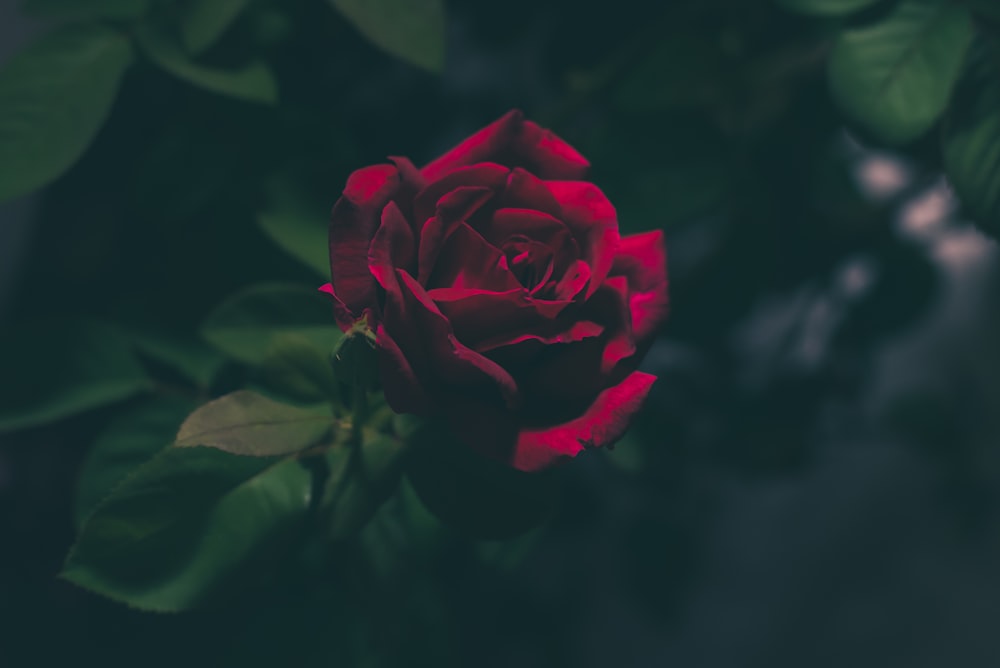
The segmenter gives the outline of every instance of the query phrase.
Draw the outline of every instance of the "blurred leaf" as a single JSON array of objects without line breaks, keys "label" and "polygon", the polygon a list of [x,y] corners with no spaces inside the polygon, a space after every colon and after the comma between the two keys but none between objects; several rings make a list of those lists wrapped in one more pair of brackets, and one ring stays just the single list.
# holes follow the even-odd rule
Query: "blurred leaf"
[{"label": "blurred leaf", "polygon": [[150,0],[23,0],[21,4],[22,11],[27,15],[46,18],[75,19],[101,18],[116,19],[131,19],[138,18],[146,14],[150,6]]},{"label": "blurred leaf", "polygon": [[305,195],[288,180],[279,180],[268,185],[268,209],[257,216],[258,225],[272,241],[292,256],[314,270],[321,276],[328,279],[330,274],[327,220],[329,216],[329,207],[313,206]]},{"label": "blurred leaf", "polygon": [[778,4],[788,9],[806,14],[832,16],[846,15],[860,10],[875,4],[882,0],[776,0]]},{"label": "blurred leaf", "polygon": [[250,391],[240,390],[214,400],[200,407],[185,420],[177,433],[175,445],[179,447],[210,446],[237,455],[260,457],[294,454],[320,442],[331,432],[332,420],[328,410],[317,412],[280,403]]},{"label": "blurred leaf", "polygon": [[128,340],[118,331],[106,325],[89,321],[62,321],[36,324],[13,329],[0,335],[0,367],[3,371],[3,381],[0,385],[0,432],[30,427],[54,421],[127,398],[152,387],[144,370],[131,352]]},{"label": "blurred leaf", "polygon": [[151,28],[143,28],[137,32],[138,41],[144,52],[153,62],[174,76],[191,84],[219,94],[247,101],[268,104],[276,104],[278,95],[277,82],[270,68],[264,62],[253,62],[238,70],[222,70],[204,66],[192,60],[179,45],[161,33]]},{"label": "blurred leaf", "polygon": [[214,44],[249,5],[249,0],[188,0],[183,6],[180,22],[180,34],[184,46],[189,53],[198,54]]},{"label": "blurred leaf", "polygon": [[905,0],[881,22],[843,32],[834,47],[829,64],[830,85],[834,96],[845,113],[881,139],[891,144],[901,144],[919,137],[933,125],[946,107],[972,36],[972,22],[966,9],[943,0]]},{"label": "blurred leaf", "polygon": [[240,361],[251,364],[263,364],[271,354],[278,338],[290,334],[306,339],[320,350],[331,351],[342,336],[340,329],[333,324],[332,308],[329,302],[319,291],[288,284],[263,284],[246,289],[220,305],[204,322],[202,332],[206,340],[221,351]]},{"label": "blurred leaf", "polygon": [[339,403],[340,399],[337,379],[334,375],[329,352],[321,349],[308,339],[295,334],[281,334],[274,338],[266,357],[261,364],[260,375],[262,382],[266,385],[299,400],[312,401],[330,400]]},{"label": "blurred leaf", "polygon": [[330,0],[335,8],[375,45],[389,53],[429,71],[438,72],[443,69],[445,53],[445,28],[446,20],[443,0]]},{"label": "blurred leaf", "polygon": [[177,430],[186,417],[196,406],[195,400],[183,397],[166,396],[153,398],[135,407],[114,419],[98,437],[82,465],[78,480],[74,512],[78,531],[88,516],[97,506],[128,474],[150,459],[173,442]]},{"label": "blurred leaf", "polygon": [[413,451],[406,468],[406,474],[419,498],[434,515],[453,528],[472,537],[488,539],[506,539],[522,534],[544,522],[553,513],[558,491],[558,482],[553,471],[538,473],[526,473],[484,458],[456,440],[436,425],[422,430],[414,435]]},{"label": "blurred leaf", "polygon": [[114,101],[122,76],[132,60],[132,50],[126,36],[108,28],[90,24],[66,26],[44,36],[10,59],[0,71],[0,157],[0,201],[28,193],[57,178],[78,160],[103,125]]},{"label": "blurred leaf", "polygon": [[994,48],[975,54],[979,57],[970,67],[958,90],[945,122],[943,153],[947,176],[962,201],[963,206],[982,227],[996,237],[1000,235],[1000,49]]},{"label": "blurred leaf", "polygon": [[133,472],[89,517],[68,558],[61,576],[82,587],[141,609],[166,612],[190,609],[213,598],[244,573],[263,548],[283,544],[282,538],[302,520],[310,502],[311,476],[297,460],[237,456],[209,447],[180,448],[170,447]]},{"label": "blurred leaf", "polygon": [[330,474],[324,494],[323,507],[327,509],[329,535],[334,539],[348,538],[364,527],[380,507],[396,490],[400,477],[404,443],[394,437],[365,429],[360,448],[347,445],[331,450],[328,456]]},{"label": "blurred leaf", "polygon": [[143,355],[174,370],[200,387],[205,388],[209,386],[225,361],[223,356],[203,342],[157,332],[147,328],[136,328],[130,327],[128,332],[136,349]]}]

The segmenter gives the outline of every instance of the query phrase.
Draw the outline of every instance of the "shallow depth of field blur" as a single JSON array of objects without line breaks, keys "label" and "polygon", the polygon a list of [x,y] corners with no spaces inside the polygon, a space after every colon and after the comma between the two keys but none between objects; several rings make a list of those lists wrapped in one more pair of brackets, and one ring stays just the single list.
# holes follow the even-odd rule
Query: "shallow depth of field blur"
[{"label": "shallow depth of field blur", "polygon": [[[829,92],[827,62],[838,21],[795,13],[770,0],[624,0],[612,3],[447,0],[446,64],[436,74],[375,48],[324,0],[254,0],[203,59],[223,67],[262,58],[277,74],[278,102],[264,105],[199,88],[140,60],[125,78],[107,122],[81,160],[45,190],[0,204],[0,329],[92,316],[188,338],[214,305],[244,286],[263,281],[322,282],[271,241],[258,221],[276,184],[292,182],[323,221],[351,170],[397,154],[422,164],[513,107],[557,133],[590,159],[592,179],[616,205],[623,234],[662,227],[668,239],[672,313],[643,368],[661,377],[639,422],[613,452],[587,453],[569,465],[564,501],[551,524],[518,543],[466,544],[418,570],[372,606],[395,631],[342,632],[360,612],[265,586],[239,593],[230,605],[175,616],[135,612],[55,579],[74,534],[71,505],[77,473],[93,438],[128,402],[0,437],[0,666],[296,666],[779,667],[1000,666],[1000,253],[943,176],[939,128],[893,149],[840,112]],[[51,25],[0,0],[0,63]],[[848,21],[877,21],[896,3],[886,0]],[[0,369],[5,396],[26,380]],[[995,37],[1000,20],[976,18]]]}]

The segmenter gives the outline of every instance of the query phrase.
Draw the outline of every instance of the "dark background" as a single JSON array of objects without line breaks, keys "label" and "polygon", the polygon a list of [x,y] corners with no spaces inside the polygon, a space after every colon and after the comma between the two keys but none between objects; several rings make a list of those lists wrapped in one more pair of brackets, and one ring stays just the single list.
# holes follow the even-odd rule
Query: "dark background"
[{"label": "dark background", "polygon": [[[322,1],[287,2],[288,33],[273,43],[254,44],[250,25],[238,24],[210,55],[221,62],[252,49],[263,53],[279,73],[281,103],[267,108],[212,95],[142,64],[127,77],[109,121],[83,159],[43,193],[0,205],[0,321],[6,327],[54,312],[144,320],[168,331],[191,332],[220,299],[251,283],[272,279],[310,281],[312,276],[271,244],[253,222],[274,171],[289,170],[328,208],[352,169],[401,153],[421,164],[514,106],[558,133],[592,161],[592,178],[616,204],[623,232],[664,228],[670,254],[672,317],[643,367],[661,377],[640,422],[614,453],[582,457],[569,468],[562,511],[518,556],[508,545],[500,558],[481,558],[482,548],[462,542],[367,609],[350,608],[291,573],[281,588],[249,588],[229,607],[169,616],[130,611],[55,579],[73,536],[71,506],[76,472],[91,440],[117,411],[115,407],[0,439],[0,666],[97,665],[203,665],[720,666],[1000,666],[1000,534],[998,462],[997,247],[968,223],[939,170],[931,141],[894,154],[849,127],[828,97],[824,76],[825,26],[760,1],[616,2],[612,7],[565,1],[449,2],[448,57],[442,75],[428,74],[375,50]],[[11,0],[0,0],[0,58],[46,27],[19,16]]]}]

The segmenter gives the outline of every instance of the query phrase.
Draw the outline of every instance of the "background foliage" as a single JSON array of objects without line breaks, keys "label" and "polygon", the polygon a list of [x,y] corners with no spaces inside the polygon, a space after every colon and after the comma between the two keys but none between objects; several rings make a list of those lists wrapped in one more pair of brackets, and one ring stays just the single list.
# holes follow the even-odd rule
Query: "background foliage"
[{"label": "background foliage", "polygon": [[[628,0],[607,7],[558,0],[488,4],[459,0],[22,0],[18,11],[37,20],[39,36],[0,67],[0,201],[33,196],[30,234],[0,337],[0,665],[41,665],[92,659],[106,665],[497,665],[896,665],[993,665],[1000,656],[991,632],[997,620],[997,387],[995,235],[1000,229],[1000,14],[992,0],[685,0],[662,4]],[[289,453],[314,443],[311,407],[346,392],[324,355],[339,334],[315,288],[327,273],[324,221],[349,172],[398,153],[423,163],[515,105],[571,142],[592,162],[592,177],[616,205],[624,232],[665,228],[670,252],[673,316],[645,366],[661,377],[642,420],[615,452],[582,458],[541,483],[460,461],[465,488],[448,488],[430,460],[330,559],[307,539],[312,497],[329,492],[373,513],[367,494],[350,485],[351,460],[324,460],[328,490],[312,489],[309,474]],[[191,409],[243,387],[298,405],[277,409],[258,393],[207,404],[224,415],[279,413],[300,426],[286,448],[234,460],[224,450],[261,445],[234,426],[215,449],[164,450]],[[395,476],[393,443],[377,430],[363,433],[371,466]],[[321,518],[346,536],[357,532],[356,515]],[[140,608],[181,615],[141,613],[79,589],[65,579]],[[109,536],[126,549],[107,554]]]}]

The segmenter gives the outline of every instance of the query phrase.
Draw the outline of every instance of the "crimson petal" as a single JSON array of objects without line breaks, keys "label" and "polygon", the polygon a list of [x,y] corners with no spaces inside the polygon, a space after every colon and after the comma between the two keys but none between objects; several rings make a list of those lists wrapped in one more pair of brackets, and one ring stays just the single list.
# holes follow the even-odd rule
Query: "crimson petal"
[{"label": "crimson petal", "polygon": [[402,298],[400,305],[387,305],[385,328],[396,341],[402,352],[414,367],[416,377],[438,376],[447,386],[465,388],[471,392],[496,390],[509,407],[518,402],[518,388],[512,376],[497,364],[458,341],[448,320],[415,279],[405,271],[397,270]]},{"label": "crimson petal", "polygon": [[428,391],[423,386],[409,361],[393,338],[386,331],[384,325],[380,323],[376,331],[376,347],[379,352],[379,365],[383,391],[387,402],[396,412],[423,415],[429,413],[431,402]]},{"label": "crimson petal", "polygon": [[552,132],[524,119],[522,112],[513,110],[463,141],[445,154],[425,166],[421,171],[426,180],[433,181],[461,167],[487,161],[499,163],[512,167],[522,166],[541,178],[554,179],[578,179],[583,177],[590,165],[578,152]]},{"label": "crimson petal", "polygon": [[329,228],[329,246],[331,266],[331,282],[333,291],[344,306],[344,311],[337,310],[338,324],[344,329],[348,328],[364,309],[374,307],[376,288],[375,281],[368,269],[368,248],[379,224],[381,211],[397,191],[400,184],[399,171],[392,165],[384,164],[363,168],[351,174],[342,195],[333,208]]},{"label": "crimson petal", "polygon": [[395,202],[390,202],[383,211],[380,225],[370,245],[368,252],[368,263],[370,273],[386,292],[389,299],[398,299],[399,290],[395,273],[397,269],[409,270],[415,259],[414,239],[410,226]]},{"label": "crimson petal", "polygon": [[622,382],[601,392],[582,416],[559,425],[543,429],[522,429],[511,457],[511,465],[522,471],[537,471],[548,467],[561,460],[574,457],[584,450],[611,446],[622,437],[643,404],[657,377],[637,371],[627,376]]},{"label": "crimson petal", "polygon": [[413,216],[416,222],[421,224],[436,213],[441,199],[457,189],[470,187],[485,188],[493,192],[500,192],[507,180],[511,170],[503,166],[493,163],[482,163],[461,168],[435,181],[429,183],[414,196],[413,207]]},{"label": "crimson petal", "polygon": [[493,196],[493,191],[484,187],[463,186],[451,191],[439,199],[436,206],[436,214],[424,223],[420,236],[418,281],[423,285],[427,285],[437,259],[446,240],[459,224],[463,223],[477,210]]},{"label": "crimson petal", "polygon": [[441,247],[439,256],[425,285],[431,287],[469,288],[497,292],[520,289],[521,285],[511,272],[504,254],[464,222],[458,222],[447,237]]},{"label": "crimson petal", "polygon": [[499,119],[473,134],[450,150],[421,169],[422,175],[429,181],[434,181],[461,167],[483,162],[497,162],[496,157],[504,155],[514,142],[524,123],[522,111],[512,110]]},{"label": "crimson petal", "polygon": [[510,171],[503,191],[498,199],[498,208],[525,208],[540,211],[556,218],[562,218],[562,208],[542,179],[519,167]]},{"label": "crimson petal", "polygon": [[668,292],[667,257],[663,232],[658,230],[622,238],[610,274],[625,276],[629,287],[629,302],[634,337],[640,345],[646,342],[666,319],[669,307]]},{"label": "crimson petal", "polygon": [[591,296],[603,282],[612,266],[620,239],[616,212],[613,206],[601,190],[591,183],[579,181],[550,181],[546,184],[563,208],[563,220],[573,233],[581,247],[582,258],[591,266],[591,280],[586,293],[587,297]]}]

